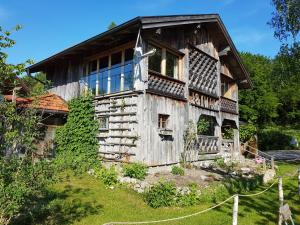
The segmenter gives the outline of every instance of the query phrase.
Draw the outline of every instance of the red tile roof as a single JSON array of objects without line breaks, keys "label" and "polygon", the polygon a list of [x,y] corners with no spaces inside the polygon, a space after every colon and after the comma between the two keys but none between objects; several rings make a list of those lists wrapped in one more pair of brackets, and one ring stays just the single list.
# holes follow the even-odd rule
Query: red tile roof
[{"label": "red tile roof", "polygon": [[[16,100],[17,104],[23,107],[31,107],[36,108],[40,110],[45,110],[61,112],[69,112],[68,105],[66,101],[59,96],[55,94],[51,93],[43,95],[29,98],[19,98],[19,96]],[[8,101],[12,101],[12,95],[5,95],[4,98]]]}]

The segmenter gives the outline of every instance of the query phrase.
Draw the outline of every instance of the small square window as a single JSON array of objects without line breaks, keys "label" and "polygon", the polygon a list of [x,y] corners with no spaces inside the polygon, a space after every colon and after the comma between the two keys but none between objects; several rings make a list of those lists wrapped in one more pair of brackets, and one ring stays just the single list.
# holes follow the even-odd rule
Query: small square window
[{"label": "small square window", "polygon": [[103,117],[99,117],[99,129],[102,130],[108,130],[109,129],[108,124],[108,117],[106,116],[101,116]]},{"label": "small square window", "polygon": [[158,128],[162,129],[166,129],[168,126],[169,115],[163,114],[159,114],[158,117]]}]

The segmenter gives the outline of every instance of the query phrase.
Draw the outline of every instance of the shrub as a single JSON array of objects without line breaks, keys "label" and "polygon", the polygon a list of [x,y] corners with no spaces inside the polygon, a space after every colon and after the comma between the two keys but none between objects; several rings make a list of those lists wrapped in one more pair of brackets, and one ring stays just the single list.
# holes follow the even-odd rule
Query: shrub
[{"label": "shrub", "polygon": [[124,176],[125,176],[138,179],[140,180],[144,180],[146,175],[148,171],[148,170],[147,166],[141,163],[135,163],[131,164],[128,164],[123,166],[123,170]]},{"label": "shrub", "polygon": [[171,173],[175,175],[179,175],[183,176],[184,174],[185,173],[183,168],[178,166],[172,166],[172,168]]},{"label": "shrub", "polygon": [[239,179],[235,179],[231,178],[226,180],[225,185],[228,191],[232,194],[238,193],[251,191],[258,187],[258,186],[262,185],[263,181],[263,176],[261,175],[256,175],[252,178],[240,177]]},{"label": "shrub", "polygon": [[111,168],[102,167],[100,170],[96,170],[95,173],[95,175],[96,177],[101,179],[106,186],[110,186],[114,185],[118,183],[118,174],[114,166],[109,167]]},{"label": "shrub", "polygon": [[283,130],[276,128],[270,127],[272,128],[263,129],[258,132],[259,149],[264,150],[262,151],[269,150],[287,150],[295,148],[295,147],[291,145],[292,136],[285,134]]},{"label": "shrub", "polygon": [[198,185],[196,184],[189,184],[188,186],[189,190],[188,193],[177,193],[176,201],[176,205],[181,206],[190,206],[198,204],[200,201],[200,196],[198,190]]},{"label": "shrub", "polygon": [[253,124],[249,123],[250,124],[242,125],[240,127],[240,138],[241,142],[245,142],[250,140],[257,132],[257,130],[255,126]]},{"label": "shrub", "polygon": [[144,195],[146,203],[150,206],[154,208],[170,206],[174,205],[175,201],[175,198],[177,194],[176,192],[176,188],[174,184],[169,182],[161,182],[163,181],[159,182],[153,186],[147,191],[146,191]]}]

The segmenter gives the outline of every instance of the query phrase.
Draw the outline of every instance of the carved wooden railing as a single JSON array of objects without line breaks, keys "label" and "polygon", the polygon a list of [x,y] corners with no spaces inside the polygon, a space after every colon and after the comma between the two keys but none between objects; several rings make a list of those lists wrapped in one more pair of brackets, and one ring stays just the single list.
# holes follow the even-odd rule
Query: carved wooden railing
[{"label": "carved wooden railing", "polygon": [[192,45],[190,45],[189,60],[189,88],[196,90],[200,92],[208,94],[208,95],[217,96],[217,78],[218,80],[217,71],[217,59],[216,59]]},{"label": "carved wooden railing", "polygon": [[218,98],[214,98],[210,96],[204,95],[200,93],[190,90],[189,98],[189,102],[193,105],[199,107],[208,109],[218,111],[219,109],[219,103]]},{"label": "carved wooden railing", "polygon": [[231,113],[238,114],[237,107],[237,102],[231,99],[225,98],[226,97],[221,97],[220,100],[220,110],[226,112]]},{"label": "carved wooden railing", "polygon": [[234,147],[234,141],[230,139],[223,139],[221,142],[221,147],[222,151],[227,152],[232,152]]},{"label": "carved wooden railing", "polygon": [[185,83],[179,80],[166,76],[160,74],[150,70],[148,72],[148,87],[147,92],[148,92],[169,97],[179,99],[185,99],[184,91]]},{"label": "carved wooden railing", "polygon": [[198,154],[210,154],[217,153],[219,152],[218,147],[218,137],[212,136],[198,135],[196,140],[194,144],[194,150],[196,150],[200,153]]}]

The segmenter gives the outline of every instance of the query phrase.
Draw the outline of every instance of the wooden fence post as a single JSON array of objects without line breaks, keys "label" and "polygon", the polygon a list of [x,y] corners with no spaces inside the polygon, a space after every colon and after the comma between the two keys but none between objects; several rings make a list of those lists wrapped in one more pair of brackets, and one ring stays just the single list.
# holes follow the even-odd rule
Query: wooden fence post
[{"label": "wooden fence post", "polygon": [[298,170],[298,194],[300,198],[300,167]]},{"label": "wooden fence post", "polygon": [[282,179],[282,178],[283,177],[279,177],[278,179],[278,183],[279,199],[280,206],[279,209],[279,214],[278,225],[282,225],[283,219],[281,214],[280,209],[283,205],[284,198],[283,195]]},{"label": "wooden fence post", "polygon": [[233,214],[233,220],[232,225],[237,225],[238,223],[238,206],[239,196],[237,195],[235,195],[234,199]]},{"label": "wooden fence post", "polygon": [[271,157],[271,167],[273,171],[275,168],[274,157]]}]

